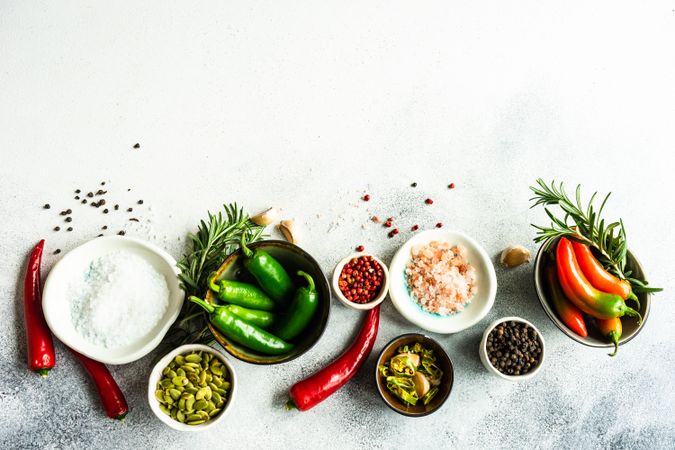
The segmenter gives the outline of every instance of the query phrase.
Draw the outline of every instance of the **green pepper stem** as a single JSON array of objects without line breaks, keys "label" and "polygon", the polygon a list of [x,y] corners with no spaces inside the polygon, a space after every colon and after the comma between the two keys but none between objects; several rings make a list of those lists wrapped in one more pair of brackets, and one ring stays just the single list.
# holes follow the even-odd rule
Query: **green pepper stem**
[{"label": "green pepper stem", "polygon": [[47,378],[48,376],[49,369],[39,369],[35,372],[38,374],[43,378]]},{"label": "green pepper stem", "polygon": [[629,307],[626,307],[625,314],[626,315],[630,317],[637,317],[638,319],[638,324],[639,326],[642,322],[642,317],[640,313],[634,309]]},{"label": "green pepper stem", "polygon": [[215,279],[217,276],[217,272],[214,272],[209,275],[208,280],[208,285],[211,290],[219,294],[220,288],[217,283],[216,285]]},{"label": "green pepper stem", "polygon": [[292,410],[296,410],[298,409],[294,402],[290,397],[289,399],[285,405],[285,409],[288,411]]},{"label": "green pepper stem", "polygon": [[637,306],[638,310],[640,307],[640,302],[637,296],[632,292],[630,292],[630,293],[626,299],[626,301],[631,300],[635,302]]},{"label": "green pepper stem", "polygon": [[195,296],[191,296],[190,295],[189,300],[190,301],[197,304],[207,311],[210,315],[211,314],[215,311],[214,307],[203,300]]},{"label": "green pepper stem", "polygon": [[246,246],[245,233],[242,233],[241,240],[240,244],[242,251],[247,258],[251,258],[253,255],[253,251],[252,251]]},{"label": "green pepper stem", "polygon": [[306,280],[308,284],[308,288],[311,292],[315,290],[315,284],[313,279],[310,275],[303,271],[298,271],[297,274],[298,275],[306,279]]},{"label": "green pepper stem", "polygon": [[614,331],[611,331],[608,336],[615,346],[614,352],[607,354],[611,357],[613,357],[617,354],[619,346],[619,334]]}]

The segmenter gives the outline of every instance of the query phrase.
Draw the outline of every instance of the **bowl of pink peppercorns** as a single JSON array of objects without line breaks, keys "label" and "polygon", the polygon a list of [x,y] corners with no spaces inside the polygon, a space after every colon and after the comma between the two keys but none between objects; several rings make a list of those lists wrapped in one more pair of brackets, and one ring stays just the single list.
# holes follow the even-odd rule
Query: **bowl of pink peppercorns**
[{"label": "bowl of pink peppercorns", "polygon": [[382,303],[387,295],[389,287],[389,275],[387,267],[379,258],[364,252],[357,252],[341,260],[337,265],[334,272],[332,282],[335,295],[345,305],[358,310],[369,310]]}]

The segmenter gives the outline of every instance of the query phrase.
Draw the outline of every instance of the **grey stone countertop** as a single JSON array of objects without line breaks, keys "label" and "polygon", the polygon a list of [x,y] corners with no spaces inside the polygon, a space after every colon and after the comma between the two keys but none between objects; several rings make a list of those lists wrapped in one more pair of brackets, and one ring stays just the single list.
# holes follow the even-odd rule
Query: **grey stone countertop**
[{"label": "grey stone countertop", "polygon": [[[675,345],[673,197],[675,70],[671,44],[675,41],[673,2],[653,2],[627,7],[611,2],[507,5],[502,2],[407,4],[403,2],[209,2],[188,7],[177,1],[136,2],[47,4],[8,1],[0,9],[0,153],[0,215],[3,223],[0,244],[0,448],[388,448],[675,448]],[[531,224],[547,222],[543,209],[529,209],[529,186],[539,177],[583,184],[586,197],[593,191],[613,192],[605,211],[608,218],[624,220],[631,250],[641,259],[651,283],[666,290],[652,298],[652,312],[642,332],[610,359],[605,350],[583,347],[562,334],[545,315],[533,290],[532,263],[509,271],[497,266],[498,291],[493,309],[478,325],[454,335],[433,335],[447,351],[455,365],[455,383],[450,398],[438,412],[420,419],[405,418],[388,409],[376,392],[373,380],[375,357],[387,342],[401,333],[418,331],[385,300],[375,350],[359,373],[345,387],[309,412],[285,411],[286,392],[293,383],[330,362],[349,344],[363,316],[332,299],[330,320],[322,340],[301,358],[282,365],[259,367],[230,358],[240,378],[238,398],[227,420],[205,433],[178,433],[153,416],[146,401],[147,380],[155,352],[131,364],[110,367],[132,409],[124,423],[106,418],[87,374],[58,341],[56,367],[45,380],[27,371],[22,303],[22,281],[28,254],[39,238],[47,239],[43,276],[67,251],[96,236],[120,231],[156,243],[178,259],[185,251],[186,237],[207,214],[234,200],[252,213],[273,205],[300,223],[300,243],[330,275],[335,264],[360,243],[388,263],[415,223],[426,229],[438,222],[471,235],[495,258],[506,245],[521,244],[536,252]],[[510,314],[531,320],[545,335],[548,357],[540,374],[529,382],[511,383],[490,375],[479,362],[478,343],[487,323]],[[122,205],[108,214],[74,200],[74,189],[97,190],[104,180],[108,202]],[[402,232],[392,239],[368,217],[394,215]],[[66,232],[59,210],[73,208],[72,232]],[[368,192],[371,202],[359,201]]]}]

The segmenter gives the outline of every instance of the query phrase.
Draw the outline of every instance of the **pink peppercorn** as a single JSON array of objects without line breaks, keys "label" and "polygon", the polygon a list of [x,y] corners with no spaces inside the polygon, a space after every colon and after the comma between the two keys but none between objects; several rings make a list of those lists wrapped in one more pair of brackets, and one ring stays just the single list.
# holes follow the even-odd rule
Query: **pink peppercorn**
[{"label": "pink peppercorn", "polygon": [[365,251],[364,250],[364,246],[362,245],[360,245],[356,247],[356,251],[359,252]]},{"label": "pink peppercorn", "polygon": [[429,205],[433,204],[433,200],[429,198],[428,197],[425,201],[426,204]]},{"label": "pink peppercorn", "polygon": [[392,222],[388,220],[384,223],[384,227],[388,228],[392,226]]},{"label": "pink peppercorn", "polygon": [[450,183],[448,186],[449,189],[454,189],[455,187],[455,183]]},{"label": "pink peppercorn", "polygon": [[437,229],[438,228],[442,228],[443,226],[444,225],[440,222],[435,225]]},{"label": "pink peppercorn", "polygon": [[419,225],[416,224],[412,226],[411,231],[417,231],[419,229]]},{"label": "pink peppercorn", "polygon": [[370,196],[369,194],[365,194],[362,198],[362,200],[367,202],[368,201],[370,200]]},{"label": "pink peppercorn", "polygon": [[344,296],[350,301],[361,304],[367,303],[373,300],[378,294],[383,281],[384,274],[382,269],[378,262],[374,260],[371,256],[366,255],[355,258],[353,258],[342,268],[338,285]]}]

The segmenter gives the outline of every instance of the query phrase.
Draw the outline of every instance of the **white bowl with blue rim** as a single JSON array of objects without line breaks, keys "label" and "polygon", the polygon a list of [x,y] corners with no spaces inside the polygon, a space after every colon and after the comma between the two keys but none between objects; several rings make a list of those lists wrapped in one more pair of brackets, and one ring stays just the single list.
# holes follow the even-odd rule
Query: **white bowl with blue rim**
[{"label": "white bowl with blue rim", "polygon": [[[480,244],[466,234],[457,231],[438,229],[418,233],[403,244],[394,256],[389,267],[389,292],[392,303],[402,316],[414,324],[430,332],[445,334],[457,333],[474,325],[484,318],[493,306],[496,294],[497,284],[495,270],[490,257]],[[408,285],[405,272],[407,264],[411,261],[411,252],[413,247],[428,244],[433,241],[447,242],[453,246],[458,245],[463,246],[466,250],[466,261],[476,269],[476,292],[462,311],[445,315],[436,314],[426,311],[413,296]]]}]

